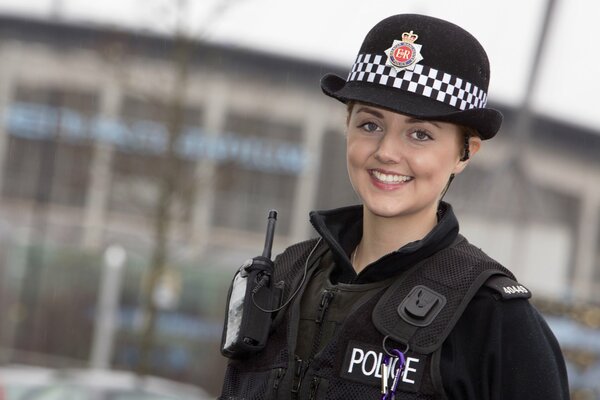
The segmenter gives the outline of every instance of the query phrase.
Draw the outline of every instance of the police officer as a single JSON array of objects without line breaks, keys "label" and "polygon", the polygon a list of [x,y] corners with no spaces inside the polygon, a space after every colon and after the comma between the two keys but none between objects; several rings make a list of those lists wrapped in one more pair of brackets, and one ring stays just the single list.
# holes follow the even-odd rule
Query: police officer
[{"label": "police officer", "polygon": [[350,179],[362,205],[310,213],[310,219],[320,238],[293,245],[275,259],[273,282],[283,282],[282,308],[273,314],[271,332],[264,350],[229,360],[221,399],[450,399],[470,400],[505,399],[569,399],[565,367],[558,343],[539,313],[529,303],[530,292],[506,269],[459,235],[459,225],[450,205],[441,200],[454,176],[462,172],[485,140],[492,139],[501,126],[502,114],[486,106],[490,71],[486,53],[477,40],[462,28],[446,21],[422,15],[402,14],[383,19],[369,31],[346,80],[330,73],[320,81],[323,92],[347,105],[347,166]]}]

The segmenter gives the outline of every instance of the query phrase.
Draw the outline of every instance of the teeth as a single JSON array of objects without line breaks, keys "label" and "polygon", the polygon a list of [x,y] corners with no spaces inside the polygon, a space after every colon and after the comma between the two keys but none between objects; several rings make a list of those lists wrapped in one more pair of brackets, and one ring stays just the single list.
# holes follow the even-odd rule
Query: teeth
[{"label": "teeth", "polygon": [[377,179],[383,182],[388,183],[395,183],[406,182],[412,179],[412,177],[408,176],[399,175],[391,174],[385,174],[378,171],[372,171],[373,176]]}]

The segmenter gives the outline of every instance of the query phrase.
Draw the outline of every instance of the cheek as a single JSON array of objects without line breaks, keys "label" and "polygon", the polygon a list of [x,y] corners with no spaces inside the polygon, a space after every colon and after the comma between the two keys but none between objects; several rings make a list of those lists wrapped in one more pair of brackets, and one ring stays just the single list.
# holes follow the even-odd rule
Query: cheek
[{"label": "cheek", "polygon": [[368,144],[367,142],[351,138],[347,138],[346,159],[346,166],[349,179],[352,186],[357,193],[360,186],[359,182],[364,178],[363,172],[366,168],[370,153]]},{"label": "cheek", "polygon": [[433,180],[437,180],[446,181],[453,170],[455,166],[455,157],[447,151],[435,151],[426,153],[416,154],[412,159],[411,168],[413,169],[414,173],[423,177],[427,177]]},{"label": "cheek", "polygon": [[365,145],[361,145],[360,141],[352,137],[348,137],[347,139],[346,156],[348,167],[355,167],[359,166],[363,164],[368,155],[367,156],[368,151]]}]

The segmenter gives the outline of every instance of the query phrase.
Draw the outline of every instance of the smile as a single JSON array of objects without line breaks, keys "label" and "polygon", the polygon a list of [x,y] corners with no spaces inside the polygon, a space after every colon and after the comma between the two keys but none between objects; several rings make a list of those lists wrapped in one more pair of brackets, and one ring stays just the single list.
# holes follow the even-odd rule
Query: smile
[{"label": "smile", "polygon": [[369,172],[372,177],[379,181],[383,183],[389,184],[393,184],[407,182],[413,179],[413,177],[409,176],[396,174],[386,173],[376,170],[370,170]]}]

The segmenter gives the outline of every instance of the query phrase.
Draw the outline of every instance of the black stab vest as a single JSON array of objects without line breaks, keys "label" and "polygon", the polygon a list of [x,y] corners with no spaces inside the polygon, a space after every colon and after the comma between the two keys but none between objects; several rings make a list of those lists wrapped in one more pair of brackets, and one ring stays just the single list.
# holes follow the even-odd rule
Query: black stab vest
[{"label": "black stab vest", "polygon": [[[321,399],[381,399],[381,363],[386,354],[384,349],[407,350],[405,368],[398,378],[397,399],[445,399],[441,382],[440,361],[442,345],[470,301],[483,284],[493,281],[489,286],[500,291],[497,277],[505,281],[503,285],[518,285],[509,271],[459,235],[453,244],[411,267],[386,289],[379,292],[353,310],[337,330],[332,339],[315,357],[306,369],[299,369],[293,356],[297,336],[300,300],[306,281],[291,305],[276,315],[267,346],[263,351],[246,359],[230,360],[226,373],[221,399],[237,400],[264,399]],[[308,267],[308,276],[327,249],[326,245],[315,239],[292,246],[276,258],[274,282],[285,281],[283,300],[287,299],[302,282],[304,268]],[[530,297],[529,292],[525,289],[511,297]],[[394,379],[392,367],[389,384]],[[293,388],[298,390],[292,395]]]}]

